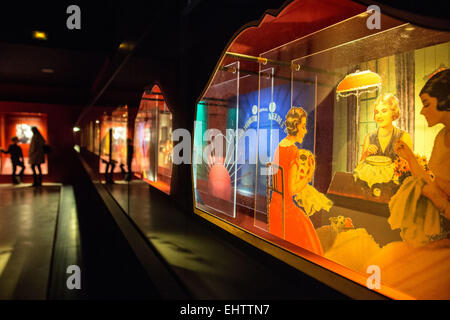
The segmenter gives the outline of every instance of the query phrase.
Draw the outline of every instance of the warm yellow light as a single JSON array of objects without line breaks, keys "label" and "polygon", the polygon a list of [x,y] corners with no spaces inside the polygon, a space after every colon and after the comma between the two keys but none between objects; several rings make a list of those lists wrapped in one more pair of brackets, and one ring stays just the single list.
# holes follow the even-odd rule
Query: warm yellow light
[{"label": "warm yellow light", "polygon": [[33,38],[39,40],[47,40],[47,34],[45,32],[41,31],[33,31]]},{"label": "warm yellow light", "polygon": [[54,70],[50,68],[45,68],[41,69],[41,72],[49,74],[52,73],[54,73]]},{"label": "warm yellow light", "polygon": [[134,43],[132,42],[127,41],[125,42],[120,43],[119,48],[120,50],[124,50],[129,51],[133,50],[134,46]]}]

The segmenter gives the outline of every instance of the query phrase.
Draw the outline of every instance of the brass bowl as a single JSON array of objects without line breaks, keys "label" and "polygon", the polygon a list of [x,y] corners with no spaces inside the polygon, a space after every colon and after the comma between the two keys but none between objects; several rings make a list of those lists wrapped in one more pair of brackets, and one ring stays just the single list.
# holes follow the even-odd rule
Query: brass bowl
[{"label": "brass bowl", "polygon": [[392,159],[386,156],[370,156],[365,159],[367,163],[377,166],[384,166],[388,165],[392,163]]}]

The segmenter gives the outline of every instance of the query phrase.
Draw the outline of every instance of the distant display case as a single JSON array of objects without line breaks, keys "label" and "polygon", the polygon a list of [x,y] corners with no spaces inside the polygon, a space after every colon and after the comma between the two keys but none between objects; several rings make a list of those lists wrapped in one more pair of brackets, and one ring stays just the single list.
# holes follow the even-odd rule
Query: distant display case
[{"label": "distant display case", "polygon": [[[36,126],[48,144],[47,123],[47,114],[37,113],[31,113],[21,112],[19,113],[11,112],[0,113],[0,147],[7,151],[13,137],[18,137],[18,145],[22,150],[24,158],[25,169],[24,174],[29,175],[33,174],[29,162],[29,150],[31,141],[33,134],[31,128]],[[0,175],[11,175],[13,169],[9,154],[0,153]],[[42,173],[44,175],[48,174],[48,161],[47,161],[41,165]]]},{"label": "distant display case", "polygon": [[81,129],[80,141],[81,147],[85,148],[91,152],[99,155],[100,151],[100,120],[96,119],[98,120],[93,120],[86,123]]},{"label": "distant display case", "polygon": [[100,121],[96,119],[93,125],[93,133],[92,142],[91,144],[93,149],[89,151],[91,151],[96,154],[99,155],[100,151]]},{"label": "distant display case", "polygon": [[[280,257],[285,257],[284,250],[391,298],[450,299],[450,247],[448,218],[433,200],[421,194],[425,181],[449,181],[447,164],[444,170],[433,171],[433,162],[443,151],[438,144],[439,137],[446,130],[442,123],[432,123],[424,116],[421,90],[430,78],[443,75],[450,64],[450,33],[424,28],[381,14],[381,28],[368,28],[367,20],[372,14],[345,0],[339,8],[333,1],[325,2],[323,10],[338,11],[348,4],[354,14],[318,29],[281,45],[275,44],[270,49],[270,41],[277,38],[277,27],[283,23],[300,24],[302,1],[292,1],[277,17],[262,21],[259,30],[247,29],[237,36],[228,49],[196,108],[192,165],[195,212],[266,251]],[[410,161],[400,155],[399,146],[412,151],[421,169],[429,178],[417,178]],[[261,48],[255,46],[255,37],[260,40]],[[295,259],[288,258],[292,265],[299,266]],[[271,33],[266,35],[261,31],[271,29]]]},{"label": "distant display case", "polygon": [[93,123],[91,120],[87,125],[82,128],[80,140],[81,146],[92,152],[94,152],[94,134]]},{"label": "distant display case", "polygon": [[[120,165],[127,165],[127,141],[128,127],[127,129],[128,121],[128,110],[127,106],[121,106],[117,108],[109,115],[105,113],[101,118],[100,123],[100,172],[104,173],[107,168],[107,163],[113,163],[112,169],[116,172],[121,172]],[[98,126],[95,127],[98,131]]]},{"label": "distant display case", "polygon": [[156,85],[150,90],[146,90],[142,97],[138,113],[135,120],[134,151],[133,172],[139,177],[164,192],[170,195],[170,187],[172,168],[172,115],[166,103],[160,88]]}]

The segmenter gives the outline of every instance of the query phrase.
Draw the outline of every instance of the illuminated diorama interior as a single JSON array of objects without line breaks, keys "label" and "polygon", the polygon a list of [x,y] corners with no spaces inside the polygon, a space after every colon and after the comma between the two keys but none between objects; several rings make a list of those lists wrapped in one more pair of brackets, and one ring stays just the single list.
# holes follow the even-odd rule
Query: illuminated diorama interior
[{"label": "illuminated diorama interior", "polygon": [[[28,156],[31,140],[33,134],[31,130],[32,127],[37,127],[46,141],[48,141],[47,124],[47,115],[42,113],[10,112],[0,113],[0,147],[6,150],[11,143],[11,139],[16,136],[19,140],[18,145],[22,149],[25,168],[24,173],[26,175],[32,175],[33,173],[29,164]],[[12,165],[8,154],[0,153],[0,175],[12,175]],[[43,176],[48,174],[48,161],[47,161],[41,165],[42,172]]]},{"label": "illuminated diorama interior", "polygon": [[166,103],[160,88],[155,84],[151,90],[146,90],[142,96],[138,113],[136,117],[134,131],[134,157],[132,169],[136,176],[164,192],[170,195],[170,188],[172,168],[172,115]]},{"label": "illuminated diorama interior", "polygon": [[[361,284],[368,266],[378,265],[383,276],[381,292],[395,298],[403,294],[416,298],[448,298],[450,246],[447,239],[433,240],[419,246],[393,226],[389,204],[400,189],[406,176],[401,167],[401,159],[382,156],[364,157],[367,148],[364,144],[382,124],[374,115],[382,112],[374,106],[377,99],[395,96],[389,101],[398,101],[400,111],[398,119],[392,118],[392,135],[411,144],[414,153],[426,163],[430,158],[435,137],[444,127],[440,124],[429,128],[421,113],[422,105],[419,92],[430,77],[450,65],[450,33],[427,29],[383,15],[381,29],[367,29],[365,7],[349,2],[327,1],[309,6],[315,19],[304,20],[308,15],[303,12],[305,1],[293,1],[276,16],[268,15],[255,27],[244,29],[230,44],[209,84],[196,106],[196,121],[194,131],[193,163],[194,211],[211,215],[272,244],[321,265]],[[298,132],[287,127],[287,113],[291,119],[306,117],[301,138]],[[290,173],[292,162],[296,167],[299,178],[293,182]],[[394,137],[384,145],[379,137],[382,151],[395,143]],[[215,137],[211,139],[212,131],[207,129],[215,129]],[[295,187],[298,193],[287,194]]]},{"label": "illuminated diorama interior", "polygon": [[[95,154],[98,155],[100,154],[100,135],[101,127],[100,120],[99,119],[95,120],[91,120],[82,128],[81,141],[80,141],[82,146],[86,147],[86,149]],[[103,116],[102,119],[105,119],[105,116]]]},{"label": "illuminated diorama interior", "polygon": [[[109,116],[106,112],[101,118],[99,127],[97,123],[89,125],[92,126],[91,136],[92,134],[94,137],[92,146],[96,151],[96,143],[95,143],[98,132],[100,132],[99,152],[100,156],[99,164],[100,172],[104,174],[107,169],[109,173],[111,169],[115,173],[120,173],[121,171],[120,165],[127,165],[127,147],[128,125],[128,110],[127,106],[119,106]],[[111,164],[113,164],[112,169],[111,168]]]}]

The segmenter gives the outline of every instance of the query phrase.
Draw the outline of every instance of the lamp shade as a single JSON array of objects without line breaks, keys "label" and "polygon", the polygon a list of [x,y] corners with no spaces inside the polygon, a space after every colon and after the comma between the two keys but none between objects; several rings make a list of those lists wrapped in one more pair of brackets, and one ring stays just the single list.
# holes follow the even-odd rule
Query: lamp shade
[{"label": "lamp shade", "polygon": [[367,71],[356,72],[348,75],[338,84],[337,89],[337,93],[340,95],[347,94],[351,94],[353,91],[358,92],[368,91],[373,90],[377,88],[381,88],[381,77],[376,73],[369,70],[365,70]]}]

